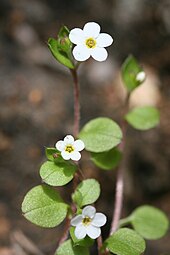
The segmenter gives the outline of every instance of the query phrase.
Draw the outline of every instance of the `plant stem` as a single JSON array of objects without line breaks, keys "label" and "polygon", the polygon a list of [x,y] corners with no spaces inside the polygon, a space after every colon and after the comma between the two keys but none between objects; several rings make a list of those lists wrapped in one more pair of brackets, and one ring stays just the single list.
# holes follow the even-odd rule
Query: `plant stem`
[{"label": "plant stem", "polygon": [[79,84],[78,80],[77,71],[76,69],[70,69],[73,79],[74,85],[74,136],[77,137],[79,132],[79,127],[80,115],[80,111],[79,94]]},{"label": "plant stem", "polygon": [[125,218],[124,218],[120,220],[119,221],[119,227],[121,227],[130,223],[132,219],[132,217],[130,216]]},{"label": "plant stem", "polygon": [[[119,168],[118,169],[116,185],[115,199],[113,216],[111,225],[110,234],[111,235],[118,229],[119,225],[119,221],[121,217],[122,210],[123,204],[123,200],[124,182],[124,159],[121,163]],[[123,139],[120,145],[119,146],[120,151],[123,152],[125,147],[126,131],[127,127],[126,123],[123,118],[124,118],[125,113],[127,112],[129,101],[130,94],[128,93],[125,100],[122,113],[122,122],[121,126],[123,135]]]},{"label": "plant stem", "polygon": [[61,237],[60,241],[59,239],[58,247],[67,239],[68,235],[68,233],[70,225],[70,220],[69,216],[67,216],[65,225],[64,229],[63,234]]},{"label": "plant stem", "polygon": [[98,253],[98,255],[101,255],[101,251],[100,250],[102,246],[102,236],[100,235],[97,239]]},{"label": "plant stem", "polygon": [[113,218],[110,231],[110,235],[112,235],[117,229],[119,225],[119,221],[121,216],[123,201],[123,192],[124,188],[123,167],[120,167],[118,171],[116,186],[115,204],[113,215]]},{"label": "plant stem", "polygon": [[[76,69],[70,69],[73,78],[74,88],[74,133],[73,131],[75,139],[78,135],[79,131],[80,111],[79,94],[79,86],[77,73]],[[67,239],[69,231],[70,224],[70,220],[69,216],[67,216],[65,225],[64,229],[63,234],[60,239],[59,242],[59,246]],[[74,177],[73,184],[73,190],[75,190],[78,184],[79,175],[78,172],[77,172]],[[72,203],[71,208],[73,213],[77,212],[76,211],[76,207],[74,203]],[[77,164],[77,168],[79,169],[78,162]]]}]

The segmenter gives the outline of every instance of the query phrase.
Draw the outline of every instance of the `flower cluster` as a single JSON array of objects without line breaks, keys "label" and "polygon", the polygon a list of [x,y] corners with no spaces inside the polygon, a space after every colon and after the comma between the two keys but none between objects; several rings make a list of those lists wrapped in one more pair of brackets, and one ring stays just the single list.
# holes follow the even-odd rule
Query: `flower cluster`
[{"label": "flower cluster", "polygon": [[95,60],[99,61],[103,61],[107,59],[108,54],[105,48],[103,47],[107,47],[109,46],[113,43],[113,39],[109,34],[105,33],[100,33],[100,25],[94,22],[89,22],[84,25],[84,26],[83,30],[79,28],[75,28],[70,31],[69,38],[72,43],[76,45],[73,50],[73,54],[74,58],[78,61],[83,61],[87,60],[91,55]]},{"label": "flower cluster", "polygon": [[102,213],[96,213],[96,209],[92,206],[87,206],[82,210],[82,214],[80,214],[74,217],[71,221],[71,225],[74,226],[75,226],[75,235],[77,239],[84,239],[87,234],[90,238],[95,239],[99,237],[101,233],[101,231],[100,227],[106,224],[106,216]]},{"label": "flower cluster", "polygon": [[84,142],[81,140],[80,139],[75,141],[73,136],[69,135],[68,135],[62,140],[58,141],[55,145],[57,150],[61,152],[61,157],[62,155],[63,159],[67,160],[71,159],[76,161],[80,160],[81,156],[80,151],[82,151],[85,147]]}]

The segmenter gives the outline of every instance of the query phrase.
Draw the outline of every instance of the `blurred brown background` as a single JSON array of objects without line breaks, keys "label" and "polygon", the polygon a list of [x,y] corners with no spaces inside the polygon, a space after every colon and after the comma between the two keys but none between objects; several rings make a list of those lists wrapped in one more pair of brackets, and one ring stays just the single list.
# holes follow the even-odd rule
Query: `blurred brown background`
[{"label": "blurred brown background", "polygon": [[[54,60],[47,47],[46,43],[49,37],[55,37],[61,25],[66,24],[69,28],[82,27],[87,21],[95,21],[100,23],[103,32],[110,33],[114,38],[114,44],[109,49],[109,56],[106,62],[100,63],[90,60],[83,64],[79,70],[81,86],[81,126],[94,117],[107,116],[119,121],[120,107],[124,97],[119,71],[122,62],[130,53],[134,54],[144,67],[147,74],[147,80],[143,86],[132,95],[131,106],[138,105],[155,105],[159,107],[161,114],[161,122],[158,128],[145,132],[135,131],[129,128],[128,132],[126,185],[125,194],[124,215],[128,214],[138,205],[148,203],[163,209],[170,218],[170,175],[169,166],[170,144],[169,108],[170,84],[170,2],[166,0],[92,0],[62,0],[0,0],[0,123],[0,251],[0,255],[32,255],[53,254],[63,229],[62,223],[57,229],[42,229],[32,224],[22,217],[20,207],[24,196],[30,188],[41,183],[39,175],[39,167],[45,159],[44,152],[44,146],[53,146],[57,140],[62,138],[67,134],[71,134],[73,129],[73,101],[72,80],[69,72]],[[82,165],[86,177],[95,177],[101,182],[102,194],[96,206],[107,215],[110,223],[113,208],[110,203],[114,198],[115,173],[99,170],[86,160],[86,155],[84,154]],[[149,242],[145,255],[170,255],[170,233],[167,236],[158,241]],[[64,198],[69,201],[70,184],[65,188],[58,188]],[[109,230],[109,225],[103,228],[105,238]]]}]

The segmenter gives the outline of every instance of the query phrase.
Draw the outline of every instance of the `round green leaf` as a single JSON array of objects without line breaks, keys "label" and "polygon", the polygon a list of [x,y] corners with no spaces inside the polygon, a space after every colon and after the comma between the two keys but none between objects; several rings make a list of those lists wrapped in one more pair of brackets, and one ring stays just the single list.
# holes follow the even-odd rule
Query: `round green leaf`
[{"label": "round green leaf", "polygon": [[98,198],[100,194],[100,184],[94,179],[89,179],[82,181],[77,187],[77,188],[73,194],[72,197],[74,201],[79,207],[83,207],[85,205],[91,204],[95,202]]},{"label": "round green leaf", "polygon": [[143,71],[141,67],[139,65],[137,61],[134,57],[135,56],[130,55],[124,62],[122,66],[122,76],[123,82],[128,91],[130,92],[132,91],[142,83],[138,81],[136,79],[137,74],[142,71]]},{"label": "round green leaf", "polygon": [[54,163],[56,162],[47,161],[41,166],[40,171],[40,175],[44,182],[52,186],[62,186],[66,184],[72,180],[74,176],[74,174],[76,170],[76,166],[68,162]]},{"label": "round green leaf", "polygon": [[57,61],[67,67],[71,69],[74,69],[74,65],[65,51],[61,50],[61,46],[58,42],[58,41],[52,38],[49,38],[48,42],[48,46],[52,54]]},{"label": "round green leaf", "polygon": [[143,238],[133,230],[127,228],[124,228],[120,229],[116,232],[110,237],[106,240],[106,246],[109,250],[111,252],[117,255],[139,255],[143,253],[145,249],[145,242]]},{"label": "round green leaf", "polygon": [[138,208],[132,213],[131,218],[132,219],[131,222],[135,230],[141,235],[145,238],[151,240],[158,239],[165,235],[167,231],[169,226],[169,222],[165,214],[160,210],[156,208],[151,206],[146,205]]},{"label": "round green leaf", "polygon": [[139,107],[135,108],[126,115],[125,118],[130,125],[136,129],[141,130],[147,130],[153,128],[157,125],[159,124],[159,112],[156,108],[148,106],[144,106],[146,107]]},{"label": "round green leaf", "polygon": [[60,245],[60,246],[55,253],[55,255],[89,255],[89,251],[87,247],[78,246],[74,246],[72,241],[70,240],[72,239],[70,239],[66,241]]},{"label": "round green leaf", "polygon": [[114,148],[110,150],[105,152],[97,153],[91,153],[91,159],[94,163],[95,165],[104,170],[111,170],[118,166],[119,163],[122,157],[122,155],[120,151],[115,148]]},{"label": "round green leaf", "polygon": [[22,210],[24,217],[33,223],[39,226],[49,228],[54,227],[60,224],[65,218],[67,214],[68,205],[64,203],[57,191],[56,191],[50,187],[45,185],[39,185],[30,190],[26,195],[23,201],[22,206]]},{"label": "round green leaf", "polygon": [[85,148],[87,151],[94,152],[98,153],[99,152],[107,151],[118,145],[121,141],[122,137],[122,133],[120,127],[112,120],[108,118],[101,117],[92,120],[87,123],[81,131],[79,135],[80,139],[82,139],[85,144]]}]

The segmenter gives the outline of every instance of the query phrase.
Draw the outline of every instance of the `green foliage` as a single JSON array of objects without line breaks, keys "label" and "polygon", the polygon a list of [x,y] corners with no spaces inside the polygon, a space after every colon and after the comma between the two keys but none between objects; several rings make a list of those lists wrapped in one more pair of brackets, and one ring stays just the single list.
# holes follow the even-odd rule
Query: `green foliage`
[{"label": "green foliage", "polygon": [[135,230],[142,236],[147,239],[154,240],[154,239],[158,239],[164,236],[168,230],[169,224],[168,218],[166,216],[162,211],[157,208],[150,206],[146,205],[138,207],[135,211],[134,211],[130,217],[131,218],[131,222]]},{"label": "green foliage", "polygon": [[74,233],[75,229],[75,227],[71,227],[70,230],[70,235],[72,239],[73,243],[74,241],[74,246],[78,245],[80,246],[89,247],[93,245],[94,241],[94,240],[87,236],[83,239],[77,239]]},{"label": "green foliage", "polygon": [[60,246],[55,253],[55,255],[89,255],[89,252],[87,247],[78,246],[74,246],[72,241],[70,240],[72,239],[70,239],[66,241],[62,244]]},{"label": "green foliage", "polygon": [[159,124],[159,111],[155,108],[150,106],[147,106],[143,107],[139,107],[135,108],[126,115],[125,118],[130,125],[136,129],[141,130],[147,130],[152,128]]},{"label": "green foliage", "polygon": [[103,117],[99,117],[90,121],[84,126],[79,135],[80,139],[82,139],[85,144],[85,148],[87,151],[94,152],[99,153],[97,152],[102,152],[110,150],[118,145],[121,141],[122,137],[122,133],[120,128],[117,123],[116,123],[112,120],[108,118]]},{"label": "green foliage", "polygon": [[49,228],[54,227],[60,224],[65,218],[67,214],[68,206],[68,205],[64,203],[57,191],[56,191],[50,187],[45,185],[39,185],[30,190],[26,195],[23,201],[22,206],[22,211],[25,218],[26,218],[33,223],[39,226]]},{"label": "green foliage", "polygon": [[45,153],[48,160],[53,161],[56,159],[54,158],[58,156],[56,155],[60,152],[55,148],[45,148]]},{"label": "green foliage", "polygon": [[129,92],[133,91],[133,90],[141,84],[141,82],[136,80],[136,78],[137,74],[144,70],[139,66],[139,65],[137,61],[134,57],[135,56],[130,55],[124,62],[122,66],[121,73],[122,73],[122,77],[124,85]]},{"label": "green foliage", "polygon": [[110,150],[105,152],[97,153],[91,153],[91,158],[95,165],[100,168],[104,170],[111,170],[117,167],[122,157],[122,155],[120,151],[118,149],[114,148]]},{"label": "green foliage", "polygon": [[70,40],[69,39],[69,29],[65,26],[61,27],[61,28],[58,34],[58,45],[61,50],[67,53],[67,52],[70,53],[70,51],[72,48],[72,44]]},{"label": "green foliage", "polygon": [[51,52],[57,61],[67,67],[71,69],[75,69],[74,64],[73,62],[71,53],[72,45],[71,41],[70,41],[68,36],[69,34],[69,30],[65,26],[60,29],[57,40],[53,38],[49,38],[48,42],[48,46]]},{"label": "green foliage", "polygon": [[100,195],[100,184],[94,179],[87,179],[83,181],[77,186],[77,187],[75,191],[72,196],[73,201],[77,204],[80,208],[86,205],[94,203],[99,197]]},{"label": "green foliage", "polygon": [[44,182],[52,186],[62,186],[66,184],[72,180],[74,176],[74,174],[76,170],[76,166],[69,162],[65,162],[67,161],[56,163],[51,161],[47,161],[41,166],[40,171],[40,175]]},{"label": "green foliage", "polygon": [[124,228],[120,229],[108,238],[105,242],[106,242],[106,246],[109,250],[111,252],[117,255],[139,255],[143,253],[145,249],[145,242],[143,238],[133,230],[127,228]]}]

